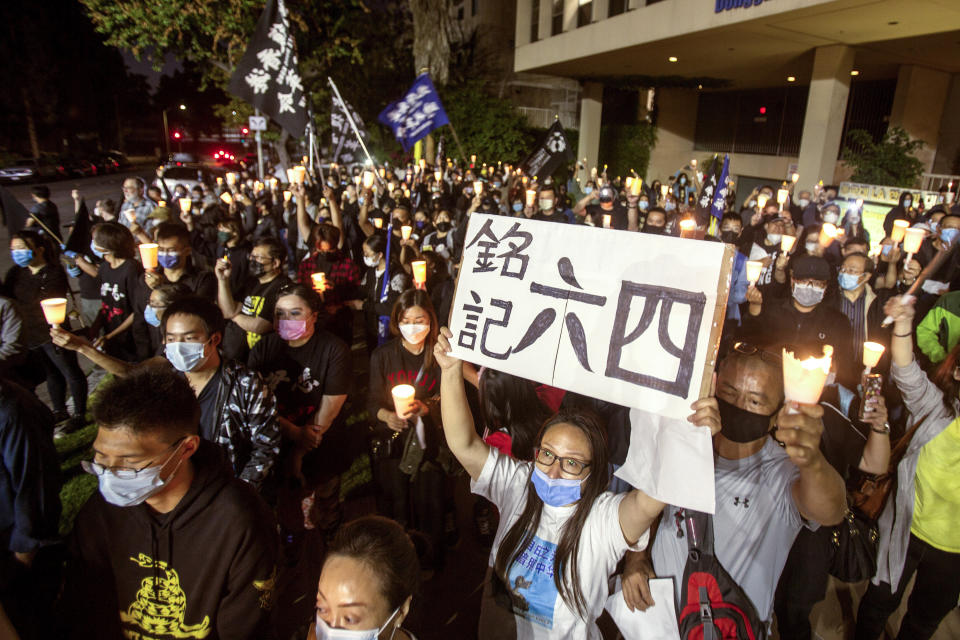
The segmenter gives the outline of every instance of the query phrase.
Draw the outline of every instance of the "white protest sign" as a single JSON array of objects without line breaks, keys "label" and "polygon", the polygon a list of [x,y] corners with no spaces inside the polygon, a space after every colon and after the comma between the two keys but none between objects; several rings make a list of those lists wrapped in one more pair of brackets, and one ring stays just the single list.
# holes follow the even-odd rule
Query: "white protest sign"
[{"label": "white protest sign", "polygon": [[267,131],[267,120],[266,116],[257,116],[253,115],[249,117],[248,126],[251,131]]},{"label": "white protest sign", "polygon": [[[708,393],[726,304],[735,249],[725,244],[473,213],[470,219],[450,321],[453,355],[464,360],[652,414],[663,424],[685,422],[693,402]],[[629,473],[635,454],[628,454],[625,475],[651,496],[674,504],[713,511],[712,464],[708,432],[702,430],[679,457],[682,464],[652,473]],[[709,483],[693,487],[684,485],[683,476],[691,465],[705,465]]]}]

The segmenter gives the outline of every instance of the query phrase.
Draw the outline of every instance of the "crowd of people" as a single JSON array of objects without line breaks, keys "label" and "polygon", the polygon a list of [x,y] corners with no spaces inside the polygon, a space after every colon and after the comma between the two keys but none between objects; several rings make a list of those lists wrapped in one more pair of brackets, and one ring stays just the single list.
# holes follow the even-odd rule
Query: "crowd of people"
[{"label": "crowd of people", "polygon": [[[856,613],[856,639],[877,640],[915,577],[898,639],[929,639],[960,598],[960,481],[955,471],[960,455],[960,214],[948,192],[930,209],[908,191],[889,212],[876,254],[857,206],[839,201],[829,185],[778,199],[776,183],[739,197],[729,184],[723,218],[712,221],[696,206],[703,179],[694,167],[652,184],[572,171],[566,179],[530,178],[508,166],[447,164],[340,168],[257,177],[245,170],[188,189],[163,175],[123,180],[123,199],[92,202],[90,246],[68,251],[54,236],[62,221],[46,187],[36,186],[28,227],[13,234],[0,304],[0,530],[3,544],[0,603],[22,638],[274,638],[277,574],[306,531],[319,531],[325,556],[316,584],[316,615],[304,621],[296,638],[415,638],[403,625],[413,608],[431,606],[417,598],[419,584],[428,575],[457,570],[450,545],[458,485],[470,485],[476,534],[491,551],[480,602],[479,638],[600,638],[599,620],[616,574],[630,610],[697,603],[686,590],[693,539],[704,542],[695,513],[660,501],[610,475],[628,458],[630,409],[453,358],[448,321],[470,216],[476,212],[729,244],[737,248],[713,394],[692,403],[689,421],[714,436],[716,506],[706,537],[751,634],[810,640],[812,608],[825,596],[829,577],[870,583]],[[82,465],[99,483],[65,537],[60,535],[60,467],[53,439],[85,427],[89,386],[81,363],[112,373],[89,401],[97,436]],[[785,401],[781,350],[817,356],[832,349],[833,369],[817,405]],[[341,482],[358,447],[370,461],[378,513],[345,523]],[[48,326],[41,300],[73,297],[74,314],[65,323]],[[677,602],[656,602],[648,583],[652,577],[673,577]],[[906,227],[924,232],[920,249],[907,255],[901,240]],[[865,342],[883,345],[884,355],[864,373]],[[401,408],[392,393],[397,385],[412,385],[415,396]],[[877,498],[892,476],[892,490],[873,512],[858,497]],[[87,215],[84,195],[74,190],[75,214]],[[45,381],[50,407],[33,395]]]}]

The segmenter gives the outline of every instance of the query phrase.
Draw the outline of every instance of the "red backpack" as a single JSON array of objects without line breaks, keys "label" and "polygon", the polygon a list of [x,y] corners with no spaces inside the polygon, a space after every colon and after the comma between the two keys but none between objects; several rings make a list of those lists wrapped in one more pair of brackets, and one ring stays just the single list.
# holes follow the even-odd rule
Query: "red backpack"
[{"label": "red backpack", "polygon": [[686,509],[685,519],[689,550],[683,578],[683,589],[678,622],[681,640],[766,640],[766,628],[749,598],[723,567],[714,553],[713,519],[711,515]]}]

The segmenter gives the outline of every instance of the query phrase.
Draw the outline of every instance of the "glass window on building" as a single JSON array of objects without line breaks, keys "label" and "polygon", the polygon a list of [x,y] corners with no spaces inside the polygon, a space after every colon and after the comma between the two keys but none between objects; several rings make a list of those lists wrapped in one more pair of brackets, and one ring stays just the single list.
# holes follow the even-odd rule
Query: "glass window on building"
[{"label": "glass window on building", "polygon": [[590,24],[592,20],[592,14],[593,4],[592,0],[578,0],[577,17],[577,27],[585,26]]},{"label": "glass window on building", "polygon": [[540,4],[540,0],[532,0],[531,5],[530,32],[530,42],[536,42],[539,37],[539,24]]},{"label": "glass window on building", "polygon": [[563,32],[563,18],[564,0],[553,0],[552,10],[551,14],[552,18],[551,25],[551,35],[557,35]]},{"label": "glass window on building", "polygon": [[626,12],[628,3],[627,0],[609,0],[608,7],[608,17],[612,17]]}]

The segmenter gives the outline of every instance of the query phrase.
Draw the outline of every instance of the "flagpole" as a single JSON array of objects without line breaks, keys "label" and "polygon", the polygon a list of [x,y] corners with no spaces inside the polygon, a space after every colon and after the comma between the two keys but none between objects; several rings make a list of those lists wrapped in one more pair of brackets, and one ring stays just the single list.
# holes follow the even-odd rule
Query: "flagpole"
[{"label": "flagpole", "polygon": [[448,116],[448,120],[447,124],[450,128],[454,139],[460,152],[461,156],[461,160],[465,162],[468,157],[465,153],[455,129],[450,121]]},{"label": "flagpole", "polygon": [[380,177],[375,165],[353,119],[349,110],[346,106],[334,81],[328,75],[328,82],[333,90],[350,124],[352,129],[368,160],[376,180],[382,185],[384,185],[383,179]]}]

